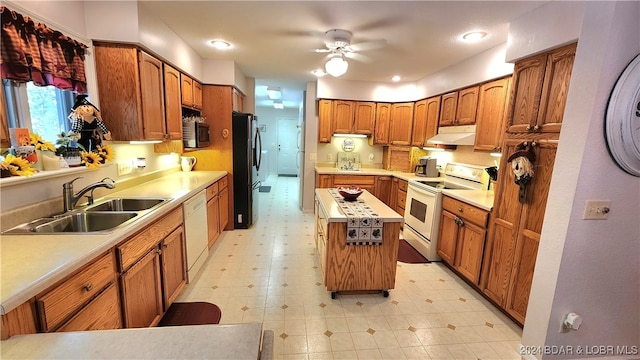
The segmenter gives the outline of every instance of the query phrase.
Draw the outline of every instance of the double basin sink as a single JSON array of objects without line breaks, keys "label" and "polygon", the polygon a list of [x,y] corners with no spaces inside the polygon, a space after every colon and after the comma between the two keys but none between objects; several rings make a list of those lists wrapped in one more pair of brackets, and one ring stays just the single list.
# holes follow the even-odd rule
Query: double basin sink
[{"label": "double basin sink", "polygon": [[153,198],[111,198],[99,202],[93,205],[89,205],[74,211],[51,217],[41,218],[13,228],[2,234],[28,234],[63,233],[87,233],[111,230],[137,220],[139,216],[152,210],[164,204],[169,199]]}]

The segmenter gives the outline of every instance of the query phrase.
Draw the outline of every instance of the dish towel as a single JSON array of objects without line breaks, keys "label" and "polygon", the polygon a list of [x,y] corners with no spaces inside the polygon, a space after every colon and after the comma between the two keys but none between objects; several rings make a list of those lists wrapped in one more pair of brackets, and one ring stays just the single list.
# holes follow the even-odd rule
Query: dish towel
[{"label": "dish towel", "polygon": [[383,231],[383,220],[376,211],[367,205],[365,201],[359,198],[354,201],[345,201],[336,189],[329,189],[329,191],[347,218],[347,228],[346,245],[382,245]]}]

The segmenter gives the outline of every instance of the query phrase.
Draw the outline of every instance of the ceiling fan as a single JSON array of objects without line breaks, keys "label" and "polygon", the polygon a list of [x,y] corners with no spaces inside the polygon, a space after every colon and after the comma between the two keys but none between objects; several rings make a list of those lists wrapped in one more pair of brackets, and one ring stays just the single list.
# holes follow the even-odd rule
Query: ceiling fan
[{"label": "ceiling fan", "polygon": [[348,67],[348,63],[345,58],[366,62],[371,62],[370,58],[357,52],[361,51],[368,50],[384,47],[386,44],[386,40],[378,40],[351,44],[352,34],[350,31],[339,29],[331,29],[325,33],[324,38],[325,48],[317,48],[314,52],[323,53],[329,53],[329,58],[325,65],[326,72],[335,77],[343,75],[346,71]]}]

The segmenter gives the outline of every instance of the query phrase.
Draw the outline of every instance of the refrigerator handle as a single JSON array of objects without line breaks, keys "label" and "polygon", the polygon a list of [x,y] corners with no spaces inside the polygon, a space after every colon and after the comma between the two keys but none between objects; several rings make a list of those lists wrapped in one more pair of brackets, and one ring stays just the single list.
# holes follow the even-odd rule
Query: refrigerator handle
[{"label": "refrigerator handle", "polygon": [[261,135],[259,130],[256,126],[255,138],[257,146],[255,150],[255,159],[257,159],[256,164],[256,170],[259,171],[260,169],[262,153],[261,152],[262,150]]}]

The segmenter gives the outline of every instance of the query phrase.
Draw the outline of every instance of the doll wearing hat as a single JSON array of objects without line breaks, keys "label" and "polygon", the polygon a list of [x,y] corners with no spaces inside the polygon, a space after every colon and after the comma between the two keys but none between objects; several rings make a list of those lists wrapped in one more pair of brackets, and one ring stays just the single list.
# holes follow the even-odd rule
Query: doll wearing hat
[{"label": "doll wearing hat", "polygon": [[531,147],[530,144],[524,143],[516,146],[514,153],[506,160],[511,163],[512,171],[515,183],[519,185],[525,185],[530,182],[534,175],[533,164],[535,162],[536,156]]},{"label": "doll wearing hat", "polygon": [[86,99],[87,95],[78,95],[70,113],[68,117],[71,122],[71,128],[70,130],[80,135],[79,143],[84,147],[86,151],[91,151],[101,144],[103,139],[107,140],[111,140],[111,134],[102,120],[100,112],[97,108]]}]

